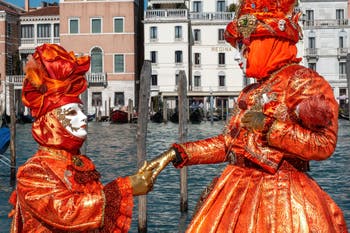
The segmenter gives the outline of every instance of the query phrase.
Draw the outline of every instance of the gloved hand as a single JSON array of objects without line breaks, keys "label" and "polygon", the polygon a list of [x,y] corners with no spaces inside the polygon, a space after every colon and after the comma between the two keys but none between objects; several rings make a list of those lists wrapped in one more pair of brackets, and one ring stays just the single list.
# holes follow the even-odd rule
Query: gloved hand
[{"label": "gloved hand", "polygon": [[164,152],[160,155],[151,160],[147,166],[144,166],[138,171],[143,172],[148,171],[152,171],[152,179],[155,180],[160,172],[171,162],[176,159],[176,153],[174,149],[172,148],[170,148],[170,149]]},{"label": "gloved hand", "polygon": [[262,112],[252,111],[247,111],[244,115],[241,120],[241,122],[243,125],[243,127],[251,130],[262,131],[264,128],[265,121],[267,117]]},{"label": "gloved hand", "polygon": [[147,194],[153,188],[153,184],[152,171],[145,170],[145,171],[139,171],[148,165],[146,161],[143,166],[136,174],[129,176],[129,177],[133,191],[133,195],[135,196]]}]

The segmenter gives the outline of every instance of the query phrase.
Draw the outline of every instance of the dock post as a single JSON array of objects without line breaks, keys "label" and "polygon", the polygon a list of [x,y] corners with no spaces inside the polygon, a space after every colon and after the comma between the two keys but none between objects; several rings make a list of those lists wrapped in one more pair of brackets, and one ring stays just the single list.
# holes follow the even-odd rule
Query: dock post
[{"label": "dock post", "polygon": [[168,110],[167,98],[165,97],[163,97],[163,122],[166,123],[167,123],[168,119],[168,118],[167,114]]},{"label": "dock post", "polygon": [[133,103],[132,99],[128,99],[128,105],[127,109],[128,113],[128,122],[131,123],[132,123],[133,117]]},{"label": "dock post", "polygon": [[[178,95],[179,100],[178,104],[179,118],[179,142],[182,143],[187,141],[188,125],[187,127],[188,117],[188,111],[187,88],[187,84],[185,70],[184,72],[183,70],[179,72]],[[185,165],[180,171],[180,208],[181,212],[186,212],[188,209],[188,203],[187,180],[187,168]]]},{"label": "dock post", "polygon": [[[141,71],[140,82],[139,100],[138,111],[137,133],[136,137],[137,147],[137,152],[138,168],[140,168],[146,159],[146,144],[147,128],[149,109],[150,88],[151,72],[151,61],[145,60]],[[138,209],[138,233],[147,233],[147,202],[146,195],[141,195],[143,196],[139,196]]]},{"label": "dock post", "polygon": [[11,156],[10,160],[11,164],[11,184],[14,183],[14,182],[16,178],[16,152],[15,148],[16,128],[16,121],[14,101],[14,85],[15,84],[11,83],[9,85],[9,96],[10,116],[10,130],[11,134],[10,139],[10,150]]}]

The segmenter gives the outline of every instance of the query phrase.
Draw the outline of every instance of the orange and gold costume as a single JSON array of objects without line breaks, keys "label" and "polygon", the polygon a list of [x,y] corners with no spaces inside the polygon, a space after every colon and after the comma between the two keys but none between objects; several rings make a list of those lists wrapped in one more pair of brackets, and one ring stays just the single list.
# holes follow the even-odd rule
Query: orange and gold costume
[{"label": "orange and gold costume", "polygon": [[[191,165],[230,162],[222,174],[213,184],[211,189],[193,218],[186,232],[251,232],[274,233],[297,232],[307,233],[312,232],[325,232],[343,233],[348,232],[342,211],[325,191],[311,178],[307,174],[310,160],[325,160],[331,156],[336,146],[338,125],[338,105],[334,98],[332,89],[326,80],[312,70],[297,64],[301,60],[296,58],[297,50],[295,44],[299,36],[293,20],[297,18],[290,13],[288,8],[294,0],[273,1],[243,1],[237,18],[227,26],[226,38],[234,47],[239,43],[244,43],[246,47],[247,63],[246,76],[255,78],[257,82],[248,86],[242,90],[233,111],[233,115],[224,133],[215,137],[203,140],[172,145],[177,154],[174,164],[178,168]],[[262,130],[255,130],[245,127],[242,121],[247,112],[264,114],[264,122]],[[284,23],[279,30],[277,23],[283,19]],[[292,16],[285,17],[286,9]]]},{"label": "orange and gold costume", "polygon": [[117,232],[128,232],[130,226],[133,206],[133,193],[129,177],[118,178],[104,186],[100,181],[100,174],[96,171],[93,162],[78,151],[85,140],[69,133],[61,124],[54,113],[54,109],[67,103],[80,103],[79,95],[85,90],[87,86],[84,74],[89,68],[89,57],[76,58],[73,53],[68,53],[58,45],[45,44],[37,49],[33,57],[35,61],[27,65],[27,73],[23,89],[23,102],[32,109],[32,114],[36,119],[32,127],[33,138],[39,143],[39,150],[27,162],[18,169],[17,178],[17,186],[9,200],[15,207],[9,215],[13,217],[11,232],[36,232],[104,232],[108,233]]}]

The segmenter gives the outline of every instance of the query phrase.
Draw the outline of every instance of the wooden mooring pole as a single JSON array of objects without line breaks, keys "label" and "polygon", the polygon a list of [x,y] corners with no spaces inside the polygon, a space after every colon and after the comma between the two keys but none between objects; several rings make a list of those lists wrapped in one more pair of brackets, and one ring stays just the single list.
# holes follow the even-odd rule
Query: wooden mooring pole
[{"label": "wooden mooring pole", "polygon": [[[139,99],[138,114],[137,133],[136,137],[137,147],[137,151],[138,167],[141,167],[146,158],[146,144],[147,128],[149,109],[150,88],[151,72],[151,62],[145,60],[141,71]],[[147,202],[146,195],[141,195],[143,196],[139,196],[138,209],[138,233],[147,233]]]},{"label": "wooden mooring pole", "polygon": [[[9,96],[10,116],[10,130],[11,134],[10,139],[10,150],[11,156],[10,160],[11,164],[11,183],[14,183],[16,178],[16,152],[15,148],[16,128],[16,119],[15,112],[14,89],[14,85],[15,84],[11,83],[9,85]],[[5,113],[6,115],[6,110]]]},{"label": "wooden mooring pole", "polygon": [[[179,142],[182,143],[187,141],[188,125],[187,126],[188,120],[188,111],[187,88],[187,84],[185,70],[184,72],[183,70],[179,72],[178,94],[179,102],[178,100],[179,120]],[[181,212],[184,212],[188,210],[188,203],[187,180],[187,168],[185,165],[180,171],[180,208]]]}]

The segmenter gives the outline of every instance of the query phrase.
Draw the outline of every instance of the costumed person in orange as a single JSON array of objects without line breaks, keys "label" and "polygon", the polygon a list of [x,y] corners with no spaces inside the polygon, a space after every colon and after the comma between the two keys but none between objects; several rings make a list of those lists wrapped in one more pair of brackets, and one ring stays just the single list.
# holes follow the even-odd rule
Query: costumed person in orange
[{"label": "costumed person in orange", "polygon": [[35,52],[26,65],[26,75],[23,85],[22,99],[24,104],[31,109],[31,113],[35,120],[32,126],[32,134],[39,146],[38,151],[23,165],[18,169],[16,189],[10,197],[10,202],[15,206],[9,215],[13,217],[11,232],[101,232],[111,233],[116,232],[128,232],[131,222],[133,203],[133,196],[146,194],[152,187],[152,173],[148,171],[125,177],[118,178],[104,186],[100,181],[100,176],[91,160],[80,153],[80,149],[87,135],[86,129],[87,117],[82,111],[82,103],[78,96],[87,89],[87,82],[84,74],[88,71],[90,64],[89,56],[75,57],[73,52],[68,53],[61,46],[50,44],[45,44],[36,48]]},{"label": "costumed person in orange", "polygon": [[166,165],[171,162],[178,168],[185,166],[200,164],[229,163],[222,173],[213,184],[211,189],[188,226],[187,232],[253,232],[274,233],[297,232],[327,232],[342,233],[347,232],[346,224],[341,210],[331,198],[307,173],[310,160],[325,160],[331,156],[336,148],[338,124],[337,120],[338,106],[330,86],[326,80],[314,71],[297,64],[302,60],[297,57],[296,44],[302,34],[298,23],[300,12],[294,10],[296,0],[242,0],[235,17],[227,26],[225,34],[226,40],[241,52],[243,57],[243,65],[247,77],[254,78],[256,82],[244,88],[239,96],[231,118],[223,134],[203,140],[172,145],[170,149],[152,160],[146,170],[152,170],[155,178]]}]

